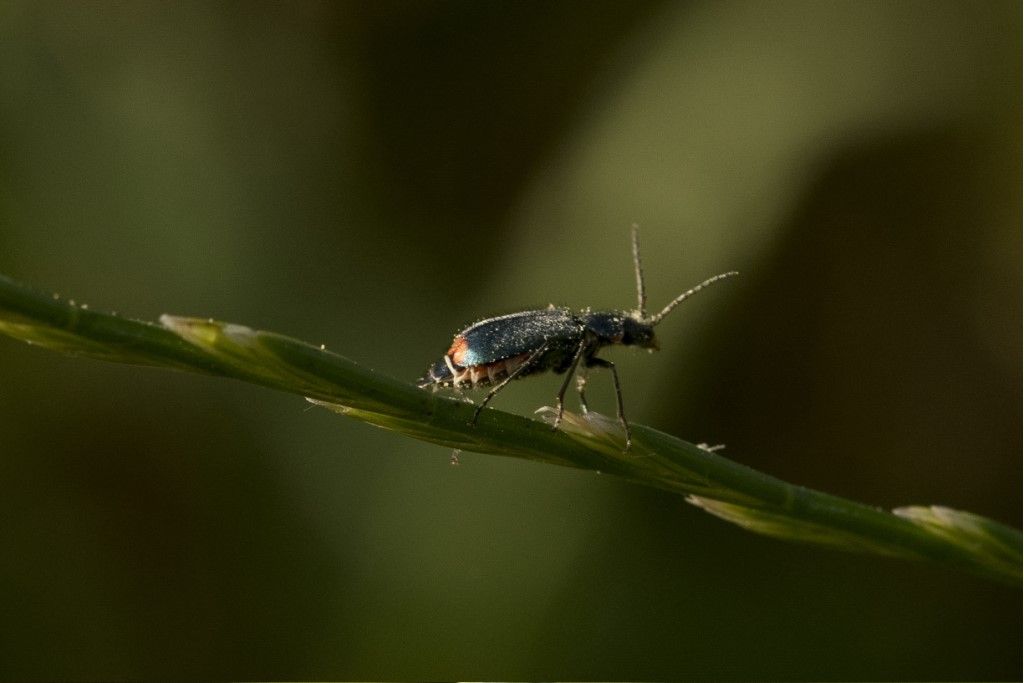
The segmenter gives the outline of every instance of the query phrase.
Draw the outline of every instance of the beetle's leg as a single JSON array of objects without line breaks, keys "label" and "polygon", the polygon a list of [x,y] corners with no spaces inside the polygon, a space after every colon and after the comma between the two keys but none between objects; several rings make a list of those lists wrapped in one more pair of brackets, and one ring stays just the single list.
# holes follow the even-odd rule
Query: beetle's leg
[{"label": "beetle's leg", "polygon": [[534,363],[538,359],[539,359],[548,348],[546,343],[530,354],[526,361],[525,361],[502,381],[491,389],[482,401],[476,408],[469,425],[475,425],[482,410],[487,405],[497,392],[504,388],[510,381],[520,375]]},{"label": "beetle's leg", "polygon": [[566,376],[557,395],[557,401],[556,416],[553,425],[553,429],[557,429],[562,419],[564,408],[564,396],[568,386],[575,372],[579,362],[585,351],[589,342],[587,335],[584,334],[574,355],[571,363],[566,373]]},{"label": "beetle's leg", "polygon": [[443,359],[447,366],[452,377],[452,381],[451,386],[455,393],[462,397],[462,389],[460,381],[460,374],[459,372],[453,363],[450,356],[446,353],[443,358]]},{"label": "beetle's leg", "polygon": [[585,396],[585,388],[587,381],[586,369],[584,365],[584,368],[580,368],[576,375],[577,381],[577,390],[579,394],[579,399],[582,411],[585,414],[589,412],[588,404],[587,404]]},{"label": "beetle's leg", "polygon": [[620,382],[615,365],[611,362],[600,358],[590,358],[588,364],[591,367],[602,367],[610,369],[612,373],[616,393],[618,418],[624,430],[626,439],[626,450],[628,451],[631,446],[631,433],[629,425],[625,417],[624,412],[623,402]]}]

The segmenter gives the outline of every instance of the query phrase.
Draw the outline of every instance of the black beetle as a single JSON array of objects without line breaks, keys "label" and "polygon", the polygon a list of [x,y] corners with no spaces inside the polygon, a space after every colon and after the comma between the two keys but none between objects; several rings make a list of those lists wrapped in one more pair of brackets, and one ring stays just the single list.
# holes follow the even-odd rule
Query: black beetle
[{"label": "black beetle", "polygon": [[[584,368],[604,367],[612,371],[617,400],[617,414],[625,433],[627,450],[631,444],[631,432],[624,414],[620,381],[614,364],[595,355],[602,347],[616,344],[658,350],[654,327],[681,302],[711,284],[739,273],[732,271],[711,277],[675,298],[656,315],[646,313],[646,294],[639,252],[638,229],[634,224],[632,231],[632,247],[637,286],[638,308],[631,311],[573,311],[567,308],[551,306],[541,310],[532,310],[481,320],[455,335],[452,345],[439,361],[430,367],[418,384],[421,388],[443,386],[459,388],[494,385],[476,409],[470,424],[474,424],[483,409],[497,393],[512,380],[550,369],[559,374],[568,372],[558,392],[554,429],[560,424],[564,409],[564,394],[581,361]],[[584,391],[587,376],[581,372],[576,382],[582,410],[588,412]]]}]

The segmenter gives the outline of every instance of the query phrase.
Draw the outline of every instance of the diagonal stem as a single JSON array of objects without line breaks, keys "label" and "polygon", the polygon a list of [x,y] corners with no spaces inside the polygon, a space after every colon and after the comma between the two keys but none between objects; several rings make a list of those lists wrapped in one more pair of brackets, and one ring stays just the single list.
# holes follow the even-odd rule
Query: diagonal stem
[{"label": "diagonal stem", "polygon": [[474,407],[371,371],[341,356],[282,335],[214,321],[163,316],[159,325],[89,310],[0,277],[0,333],[54,350],[116,362],[149,365],[228,377],[296,394],[334,411],[423,440],[453,448],[526,459],[601,472],[686,496],[687,500],[720,517],[758,533],[848,550],[933,561],[1019,586],[1021,578],[1021,533],[978,515],[937,507],[907,507],[891,512],[790,484],[648,427],[633,425],[633,447],[625,454],[617,423],[594,412],[581,415],[566,413],[561,431],[552,431],[547,424],[495,410],[483,411],[475,428],[468,425]]}]

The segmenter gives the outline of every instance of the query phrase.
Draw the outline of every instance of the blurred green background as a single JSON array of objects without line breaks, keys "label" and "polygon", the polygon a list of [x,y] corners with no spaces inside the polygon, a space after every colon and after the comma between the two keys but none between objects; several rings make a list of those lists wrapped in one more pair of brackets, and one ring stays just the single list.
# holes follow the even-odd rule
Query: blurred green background
[{"label": "blurred green background", "polygon": [[[418,2],[399,3],[3,3],[0,7],[0,272],[99,308],[149,320],[166,313],[215,317],[305,338],[395,377],[414,379],[446,348],[454,331],[480,317],[546,304],[628,308],[634,300],[627,228],[640,222],[652,308],[708,275],[735,268],[743,274],[688,302],[660,328],[661,354],[614,351],[631,419],[696,442],[725,443],[727,456],[781,478],[880,506],[941,503],[1021,526],[1021,8],[1016,2]],[[593,474],[471,454],[449,467],[449,452],[314,409],[296,397],[223,380],[68,358],[0,338],[0,677],[10,678],[610,678],[1021,679],[1021,591],[930,566],[793,545],[751,535],[688,506],[678,497]],[[495,406],[525,414],[550,401],[558,381],[551,376],[517,384]],[[597,374],[590,384],[595,409],[614,413],[611,379]]]}]

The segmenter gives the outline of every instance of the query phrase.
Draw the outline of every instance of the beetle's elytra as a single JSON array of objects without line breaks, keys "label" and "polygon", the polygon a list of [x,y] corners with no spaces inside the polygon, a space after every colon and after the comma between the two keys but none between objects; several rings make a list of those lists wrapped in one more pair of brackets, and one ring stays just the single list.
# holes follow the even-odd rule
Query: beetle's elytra
[{"label": "beetle's elytra", "polygon": [[574,311],[567,308],[551,306],[482,320],[456,334],[450,347],[418,383],[421,388],[444,386],[457,388],[492,387],[475,410],[471,424],[475,423],[481,412],[494,396],[512,380],[549,369],[559,374],[567,373],[556,396],[555,429],[561,423],[564,407],[564,396],[571,380],[581,363],[584,370],[579,373],[577,384],[582,411],[588,411],[585,397],[586,369],[600,367],[611,369],[617,399],[617,415],[625,433],[627,450],[631,444],[630,428],[624,414],[620,381],[614,363],[595,356],[602,347],[612,345],[636,346],[654,350],[658,348],[653,328],[681,302],[712,283],[737,274],[735,270],[711,277],[675,298],[656,315],[649,315],[646,310],[646,294],[639,252],[638,229],[634,224],[632,232],[632,248],[637,287],[637,309],[630,311]]}]

